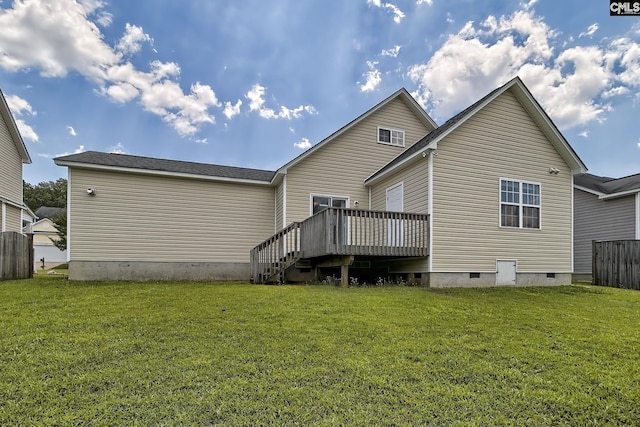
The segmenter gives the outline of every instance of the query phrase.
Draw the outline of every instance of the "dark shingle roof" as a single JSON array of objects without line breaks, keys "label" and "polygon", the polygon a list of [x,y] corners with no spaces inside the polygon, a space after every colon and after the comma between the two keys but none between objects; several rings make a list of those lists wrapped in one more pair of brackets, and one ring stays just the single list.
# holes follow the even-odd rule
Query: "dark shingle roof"
[{"label": "dark shingle roof", "polygon": [[66,208],[54,207],[43,206],[39,208],[34,212],[38,219],[48,218],[53,220],[58,214],[66,212]]},{"label": "dark shingle roof", "polygon": [[609,195],[610,194],[620,193],[628,191],[640,190],[640,174],[637,174],[617,179],[606,177],[602,177],[590,174],[582,174],[574,177],[574,184],[581,187],[601,193]]},{"label": "dark shingle roof", "polygon": [[81,153],[58,157],[53,160],[57,163],[73,163],[115,167],[184,174],[232,179],[269,182],[274,177],[275,172],[271,171],[228,166],[181,161],[119,154],[88,151]]}]

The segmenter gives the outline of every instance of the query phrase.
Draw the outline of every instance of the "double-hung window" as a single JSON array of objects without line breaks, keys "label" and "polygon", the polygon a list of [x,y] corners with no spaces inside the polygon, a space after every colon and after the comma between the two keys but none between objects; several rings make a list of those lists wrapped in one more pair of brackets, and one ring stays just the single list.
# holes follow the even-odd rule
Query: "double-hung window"
[{"label": "double-hung window", "polygon": [[404,146],[404,131],[380,127],[378,129],[378,142],[380,143],[399,146]]},{"label": "double-hung window", "polygon": [[500,179],[500,226],[505,227],[540,229],[541,207],[541,188],[540,184],[506,179]]}]

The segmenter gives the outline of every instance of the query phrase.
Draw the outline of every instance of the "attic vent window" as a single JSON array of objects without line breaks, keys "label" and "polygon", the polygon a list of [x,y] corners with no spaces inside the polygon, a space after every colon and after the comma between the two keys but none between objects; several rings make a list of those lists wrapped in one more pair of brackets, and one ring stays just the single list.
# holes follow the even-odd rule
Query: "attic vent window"
[{"label": "attic vent window", "polygon": [[378,143],[393,145],[398,146],[404,146],[404,131],[400,130],[378,127]]}]

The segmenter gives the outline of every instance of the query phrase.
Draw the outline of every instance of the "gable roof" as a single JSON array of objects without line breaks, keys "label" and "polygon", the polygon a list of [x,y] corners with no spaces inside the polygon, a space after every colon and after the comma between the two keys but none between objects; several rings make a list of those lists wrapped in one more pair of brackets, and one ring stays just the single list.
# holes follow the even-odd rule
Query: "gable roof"
[{"label": "gable roof", "polygon": [[503,93],[509,90],[517,98],[563,158],[571,167],[574,174],[586,172],[587,168],[546,113],[535,99],[519,77],[516,77],[504,85],[492,91],[468,107],[452,117],[446,122],[426,135],[422,139],[399,155],[365,180],[365,185],[371,184],[416,157],[426,150],[437,148],[438,142],[479,111]]},{"label": "gable roof", "polygon": [[433,129],[437,128],[437,124],[433,120],[427,113],[416,101],[404,87],[397,91],[370,109],[330,135],[307,150],[278,169],[276,174],[286,173],[288,168],[293,166],[323,146],[329,143],[365,119],[391,102],[396,99],[402,100],[424,125]]},{"label": "gable roof", "polygon": [[24,164],[28,164],[32,163],[29,153],[17,127],[16,123],[7,103],[3,93],[0,89],[0,115],[6,124],[11,136]]},{"label": "gable roof", "polygon": [[620,197],[636,193],[640,193],[640,174],[619,178],[600,177],[600,176],[585,173],[574,177],[574,186],[597,195],[602,199]]},{"label": "gable roof", "polygon": [[88,151],[81,153],[58,157],[53,160],[57,165],[91,169],[116,170],[126,172],[141,173],[216,180],[221,181],[240,182],[258,184],[270,184],[275,172],[271,171],[236,167],[192,162],[145,157],[121,154]]},{"label": "gable roof", "polygon": [[35,216],[39,219],[51,219],[55,218],[58,214],[66,212],[66,208],[54,207],[42,206],[35,211]]}]

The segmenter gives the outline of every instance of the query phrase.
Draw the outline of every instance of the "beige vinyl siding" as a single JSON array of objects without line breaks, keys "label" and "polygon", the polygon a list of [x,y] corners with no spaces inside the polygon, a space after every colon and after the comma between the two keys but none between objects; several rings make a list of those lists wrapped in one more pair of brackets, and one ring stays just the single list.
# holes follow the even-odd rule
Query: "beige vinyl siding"
[{"label": "beige vinyl siding", "polygon": [[[572,178],[570,169],[512,94],[505,92],[447,136],[438,146],[438,156],[434,159],[433,210],[433,233],[432,267],[434,272],[496,272],[496,259],[517,260],[517,272],[545,272],[568,273],[572,271],[571,252],[572,240]],[[500,228],[500,178],[533,182],[541,184],[541,229]],[[549,174],[549,167],[559,168],[559,174]]]},{"label": "beige vinyl siding", "polygon": [[[70,198],[70,245],[72,261],[238,262],[249,262],[249,250],[273,233],[274,221],[274,187],[190,179],[76,169],[70,168],[71,191]],[[87,194],[86,188],[95,188],[97,193],[94,197]]]},{"label": "beige vinyl siding", "polygon": [[386,190],[391,187],[403,181],[403,200],[404,212],[425,214],[428,213],[428,159],[420,157],[420,158],[409,166],[404,168],[400,171],[396,172],[373,185],[371,190],[372,204],[372,210],[386,210]]},{"label": "beige vinyl siding", "polygon": [[[21,205],[23,201],[22,162],[22,159],[8,129],[6,123],[0,119],[0,197],[7,199],[14,203]],[[21,231],[12,229],[10,231]]]},{"label": "beige vinyl siding", "polygon": [[53,245],[52,239],[58,240],[59,236],[57,235],[57,231],[55,226],[51,220],[46,218],[33,224],[33,243],[40,245]]},{"label": "beige vinyl siding", "polygon": [[[11,205],[5,204],[6,208],[5,229],[4,231],[22,232],[22,220],[21,209]],[[0,217],[0,222],[2,219]]]},{"label": "beige vinyl siding", "polygon": [[601,200],[598,196],[578,189],[574,189],[574,272],[578,274],[590,274],[592,270],[592,240],[616,240],[635,239],[636,214],[635,209],[636,198],[635,194],[620,198]]},{"label": "beige vinyl siding", "polygon": [[[363,182],[368,177],[422,137],[429,131],[400,99],[395,99],[379,110],[373,113],[292,167],[287,171],[286,222],[301,221],[310,215],[310,194],[316,194],[348,197],[352,208],[356,200],[360,202],[360,207],[367,208],[369,193]],[[378,126],[405,130],[405,147],[401,147],[377,143]]]}]

